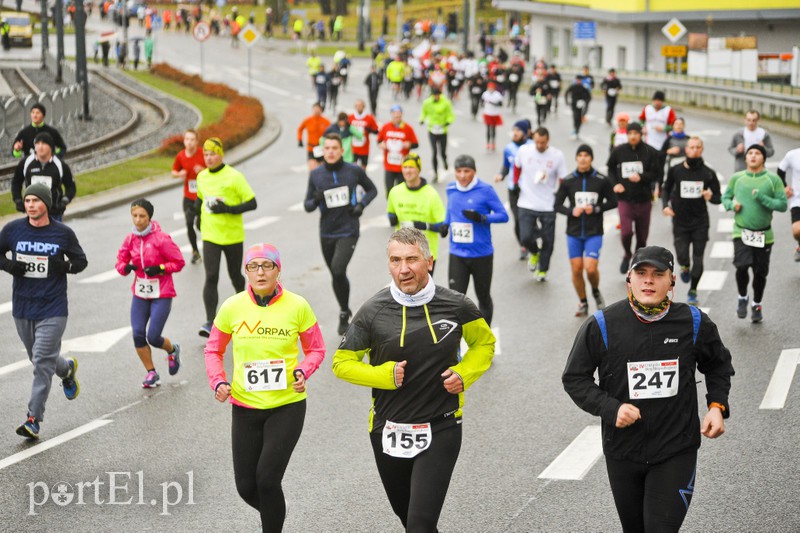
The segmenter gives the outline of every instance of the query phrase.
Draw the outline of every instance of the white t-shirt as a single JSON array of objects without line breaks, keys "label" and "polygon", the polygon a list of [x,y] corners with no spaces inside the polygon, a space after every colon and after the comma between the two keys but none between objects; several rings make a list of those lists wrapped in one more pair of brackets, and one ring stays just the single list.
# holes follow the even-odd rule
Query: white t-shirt
[{"label": "white t-shirt", "polygon": [[482,99],[484,103],[484,114],[490,116],[495,116],[500,115],[502,104],[504,100],[503,94],[496,90],[492,91],[487,90],[482,95]]},{"label": "white t-shirt", "polygon": [[778,167],[781,170],[787,173],[787,184],[788,182],[788,174],[791,173],[791,186],[793,190],[793,195],[790,199],[790,207],[800,207],[800,148],[789,151],[783,158]]},{"label": "white t-shirt", "polygon": [[[660,150],[668,136],[666,129],[670,115],[672,110],[670,106],[664,106],[657,111],[651,103],[644,107],[644,113],[647,130],[646,143],[657,150]],[[656,126],[660,126],[666,130],[660,132],[656,130]]]},{"label": "white t-shirt", "polygon": [[743,128],[744,150],[753,145],[762,143],[765,137],[766,133],[763,128],[759,127],[752,131],[745,127]]},{"label": "white t-shirt", "polygon": [[534,143],[521,146],[515,158],[514,166],[521,169],[519,181],[520,191],[518,207],[541,212],[554,212],[555,194],[561,179],[569,174],[562,151],[551,146],[541,153],[537,150]]}]

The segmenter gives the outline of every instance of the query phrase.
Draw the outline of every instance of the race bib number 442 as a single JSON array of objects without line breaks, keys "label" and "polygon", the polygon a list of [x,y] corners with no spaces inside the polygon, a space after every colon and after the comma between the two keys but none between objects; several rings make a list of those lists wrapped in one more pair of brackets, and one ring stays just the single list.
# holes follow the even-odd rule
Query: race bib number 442
[{"label": "race bib number 442", "polygon": [[679,382],[679,363],[678,359],[653,361],[635,362],[627,363],[629,394],[630,400],[665,398],[677,395]]},{"label": "race bib number 442", "polygon": [[384,425],[382,436],[382,445],[384,453],[393,457],[404,458],[412,458],[430,447],[432,436],[430,423],[418,424],[400,424],[388,421]]}]

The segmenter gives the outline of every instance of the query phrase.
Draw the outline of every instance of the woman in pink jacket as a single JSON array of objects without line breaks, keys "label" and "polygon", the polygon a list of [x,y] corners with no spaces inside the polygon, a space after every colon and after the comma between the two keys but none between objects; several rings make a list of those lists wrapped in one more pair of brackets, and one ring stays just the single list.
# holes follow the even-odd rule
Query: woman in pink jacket
[{"label": "woman in pink jacket", "polygon": [[132,233],[127,236],[117,254],[116,270],[122,275],[135,274],[132,292],[131,319],[135,349],[147,372],[146,377],[142,384],[143,388],[158,387],[160,378],[154,367],[150,345],[166,350],[168,355],[169,375],[175,375],[180,367],[180,346],[161,335],[170,312],[172,300],[176,295],[171,274],[181,271],[185,263],[179,248],[168,234],[162,232],[157,222],[151,220],[154,210],[153,205],[143,197],[131,203],[131,213],[134,226]]}]

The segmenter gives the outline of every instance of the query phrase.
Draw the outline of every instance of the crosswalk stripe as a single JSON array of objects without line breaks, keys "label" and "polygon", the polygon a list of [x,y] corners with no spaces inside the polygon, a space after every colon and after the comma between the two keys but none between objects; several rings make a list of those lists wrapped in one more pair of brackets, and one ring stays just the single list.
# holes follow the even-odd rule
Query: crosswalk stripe
[{"label": "crosswalk stripe", "polygon": [[719,258],[724,259],[733,258],[734,254],[734,249],[732,241],[717,241],[713,243],[712,249],[710,253],[710,258]]},{"label": "crosswalk stripe", "polygon": [[585,428],[537,478],[542,479],[581,480],[599,459],[602,454],[601,427],[597,425],[590,425]]},{"label": "crosswalk stripe", "polygon": [[723,287],[728,275],[728,271],[713,271],[705,270],[697,288],[698,291],[710,291],[721,290]]},{"label": "crosswalk stripe", "polygon": [[782,351],[759,409],[783,409],[798,365],[800,362],[800,349],[788,349]]},{"label": "crosswalk stripe", "polygon": [[717,221],[717,233],[732,233],[734,224],[734,218],[722,218]]}]

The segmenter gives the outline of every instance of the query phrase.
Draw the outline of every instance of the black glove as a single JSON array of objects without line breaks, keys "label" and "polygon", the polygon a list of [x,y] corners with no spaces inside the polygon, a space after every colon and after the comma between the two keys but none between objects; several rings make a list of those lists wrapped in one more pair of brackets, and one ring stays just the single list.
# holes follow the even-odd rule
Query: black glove
[{"label": "black glove", "polygon": [[59,201],[59,206],[62,212],[66,209],[66,207],[70,202],[70,198],[65,196],[62,196]]},{"label": "black glove", "polygon": [[17,260],[9,260],[5,263],[4,270],[10,274],[15,277],[23,277],[27,271],[27,265],[25,262]]},{"label": "black glove", "polygon": [[298,147],[299,147],[303,148],[304,146],[303,142],[304,141],[300,140],[298,142]]},{"label": "black glove", "polygon": [[359,203],[356,204],[356,205],[351,208],[351,213],[356,217],[360,217],[363,213],[364,208],[363,204]]},{"label": "black glove", "polygon": [[517,183],[518,184],[514,184],[512,191],[517,194],[519,194],[521,191],[519,184]]},{"label": "black glove", "polygon": [[209,208],[212,212],[212,213],[216,214],[231,213],[231,206],[228,205],[221,201],[217,201],[216,203],[210,205]]},{"label": "black glove", "polygon": [[61,257],[57,256],[49,256],[49,270],[55,274],[65,274],[70,273],[71,263],[62,259]]},{"label": "black glove", "polygon": [[316,202],[321,204],[323,202],[324,198],[324,191],[319,189],[315,189],[313,193],[313,197]]},{"label": "black glove", "polygon": [[164,272],[162,265],[151,265],[153,266],[148,266],[144,268],[144,271],[146,275],[151,276],[155,276],[163,274]]},{"label": "black glove", "polygon": [[462,210],[462,215],[473,222],[484,223],[486,218],[485,215],[483,215],[474,210]]},{"label": "black glove", "polygon": [[445,224],[443,224],[439,227],[438,232],[442,238],[446,238],[449,232],[449,226]]},{"label": "black glove", "polygon": [[419,230],[427,230],[429,225],[427,223],[419,221],[413,221],[413,227]]},{"label": "black glove", "polygon": [[19,212],[24,213],[25,211],[24,205],[24,201],[20,199],[16,200],[14,200],[16,209]]},{"label": "black glove", "polygon": [[131,263],[127,264],[126,264],[124,268],[124,271],[126,275],[133,271],[137,270],[137,266],[135,264]]}]

